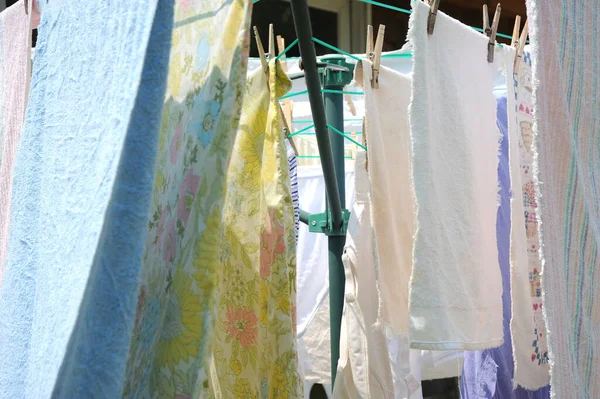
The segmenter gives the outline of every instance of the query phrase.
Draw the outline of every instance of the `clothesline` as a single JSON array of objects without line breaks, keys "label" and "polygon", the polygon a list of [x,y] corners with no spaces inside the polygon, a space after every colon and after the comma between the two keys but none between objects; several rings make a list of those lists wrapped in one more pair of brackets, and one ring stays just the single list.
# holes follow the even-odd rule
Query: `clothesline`
[{"label": "clothesline", "polygon": [[[413,11],[403,8],[394,6],[376,1],[372,0],[358,0],[358,1],[369,4],[399,12],[410,15]],[[286,52],[293,47],[293,45],[297,42],[297,38],[293,43],[288,46],[281,54],[276,57],[277,59]],[[500,33],[497,33],[496,36],[508,39],[512,39],[512,36]],[[485,33],[484,29],[472,26],[469,27],[481,33]],[[329,47],[327,43],[319,41],[319,44]],[[358,60],[358,57],[353,56],[347,53],[343,55],[347,55]],[[253,0],[253,4],[258,2],[261,0]]]}]

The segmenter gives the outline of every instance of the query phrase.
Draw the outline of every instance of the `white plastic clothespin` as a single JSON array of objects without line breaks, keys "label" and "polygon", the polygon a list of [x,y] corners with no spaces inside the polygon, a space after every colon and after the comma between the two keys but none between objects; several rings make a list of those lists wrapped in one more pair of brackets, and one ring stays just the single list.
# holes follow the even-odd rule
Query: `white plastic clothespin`
[{"label": "white plastic clothespin", "polygon": [[[373,50],[369,53],[369,57],[372,62],[372,73],[371,88],[379,88],[379,72],[381,61],[381,57],[383,46],[384,37],[385,31],[385,25],[380,25],[375,43]],[[371,45],[372,43],[372,29],[371,31]],[[369,42],[369,40],[366,41]]]},{"label": "white plastic clothespin", "polygon": [[[528,35],[528,21],[527,19],[524,25],[520,36],[515,44],[516,50],[516,55],[514,63],[514,73],[518,73],[520,65],[519,61],[522,57],[527,39]],[[518,36],[518,30],[517,33]]]},{"label": "white plastic clothespin", "polygon": [[487,4],[483,4],[483,28],[485,33],[489,38],[487,54],[487,59],[489,63],[493,63],[494,59],[495,48],[497,31],[501,12],[501,6],[498,2],[496,9],[491,27],[489,21],[489,16]]},{"label": "white plastic clothespin", "polygon": [[427,31],[428,35],[432,35],[434,31],[434,29],[437,13],[439,6],[440,0],[428,0],[428,3],[430,7],[427,24]]}]

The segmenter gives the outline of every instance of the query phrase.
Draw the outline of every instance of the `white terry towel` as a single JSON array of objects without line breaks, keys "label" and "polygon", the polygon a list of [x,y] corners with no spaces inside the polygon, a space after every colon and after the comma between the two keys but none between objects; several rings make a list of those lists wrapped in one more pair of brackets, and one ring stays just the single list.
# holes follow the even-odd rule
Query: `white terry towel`
[{"label": "white terry towel", "polygon": [[426,29],[429,7],[420,1],[414,1],[408,37],[414,49],[413,96],[410,108],[411,133],[413,142],[413,174],[417,208],[417,229],[413,257],[413,271],[411,279],[409,319],[411,347],[417,349],[451,350],[479,350],[500,346],[503,342],[502,307],[502,282],[499,268],[496,238],[498,146],[500,135],[496,125],[496,101],[493,93],[495,77],[503,58],[497,53],[495,63],[487,63],[487,37],[438,11],[434,34],[429,36]]},{"label": "white terry towel", "polygon": [[412,272],[412,251],[415,228],[415,212],[411,173],[411,146],[408,114],[411,92],[411,81],[409,77],[384,66],[380,66],[378,89],[371,88],[372,70],[372,63],[366,60],[356,66],[355,77],[356,82],[363,87],[365,95],[366,136],[368,149],[368,170],[371,183],[372,217],[377,243],[379,264],[378,287],[380,301],[378,323],[392,336],[408,331],[408,292],[410,276]]}]

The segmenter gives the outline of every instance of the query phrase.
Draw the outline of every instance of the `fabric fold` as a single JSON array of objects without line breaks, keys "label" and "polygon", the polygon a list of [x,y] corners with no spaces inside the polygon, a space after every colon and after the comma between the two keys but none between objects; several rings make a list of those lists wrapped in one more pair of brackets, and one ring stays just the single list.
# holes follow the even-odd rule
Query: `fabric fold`
[{"label": "fabric fold", "polygon": [[245,98],[231,160],[227,169],[227,193],[223,210],[222,245],[219,252],[217,267],[219,274],[210,378],[210,394],[217,398],[246,397],[301,398],[303,386],[299,376],[296,343],[296,252],[294,211],[291,190],[288,158],[282,126],[282,117],[278,101],[291,87],[291,82],[277,60],[271,60],[267,77],[262,68],[254,70],[247,79]]},{"label": "fabric fold", "polygon": [[427,35],[428,5],[417,0],[413,5],[408,37],[413,47],[414,63],[410,120],[413,150],[413,177],[417,207],[417,229],[414,250],[410,294],[409,325],[411,348],[445,350],[452,349],[475,350],[496,347],[502,344],[502,290],[496,243],[496,220],[498,184],[497,174],[499,135],[495,122],[495,101],[493,93],[495,77],[499,73],[502,57],[496,55],[494,63],[487,63],[486,51],[488,38],[438,11],[434,34]]}]

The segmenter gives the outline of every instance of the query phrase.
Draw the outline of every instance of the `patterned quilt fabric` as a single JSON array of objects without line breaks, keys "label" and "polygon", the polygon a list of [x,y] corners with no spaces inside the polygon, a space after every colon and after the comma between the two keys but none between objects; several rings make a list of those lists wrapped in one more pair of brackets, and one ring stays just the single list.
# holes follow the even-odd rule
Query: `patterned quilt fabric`
[{"label": "patterned quilt fabric", "polygon": [[[540,278],[542,267],[540,252],[540,241],[537,216],[538,202],[535,190],[533,158],[534,150],[532,81],[531,60],[530,53],[526,52],[519,62],[518,73],[513,73],[513,84],[509,87],[508,110],[511,139],[519,140],[511,144],[511,163],[514,162],[512,181],[512,192],[516,201],[513,205],[513,228],[511,232],[512,247],[511,258],[512,267],[511,276],[512,314],[511,327],[515,366],[514,383],[527,389],[534,390],[549,384],[548,345],[542,299],[542,290]],[[512,54],[509,62],[515,58]]]},{"label": "patterned quilt fabric", "polygon": [[277,99],[290,89],[291,83],[278,63],[272,62],[269,69],[269,91],[264,72],[260,69],[249,75],[240,126],[228,172],[227,196],[224,208],[224,227],[218,268],[222,273],[218,291],[219,299],[213,345],[213,361],[211,365],[211,388],[215,398],[297,398],[302,396],[297,367],[295,320],[295,281],[296,267],[294,213],[291,194],[289,170]]},{"label": "patterned quilt fabric", "polygon": [[210,336],[218,250],[220,239],[227,162],[230,156],[238,125],[246,74],[251,3],[243,0],[178,0],[176,5],[167,93],[163,113],[156,173],[149,219],[143,273],[138,298],[136,318],[127,370],[125,397],[196,398],[206,381],[205,356]]}]

